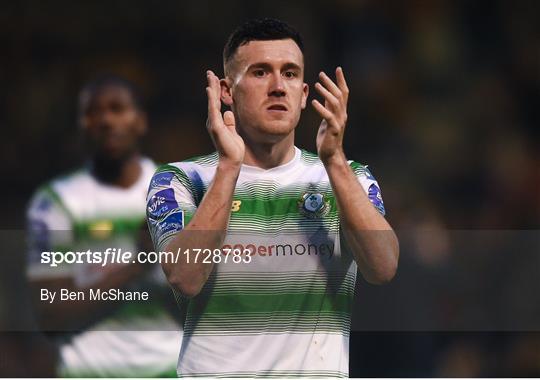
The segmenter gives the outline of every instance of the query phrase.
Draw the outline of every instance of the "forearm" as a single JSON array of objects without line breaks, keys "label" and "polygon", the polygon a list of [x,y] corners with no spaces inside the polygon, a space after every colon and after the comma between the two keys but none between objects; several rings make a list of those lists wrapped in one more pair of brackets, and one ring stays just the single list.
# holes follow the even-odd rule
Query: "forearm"
[{"label": "forearm", "polygon": [[[187,227],[178,232],[166,247],[166,251],[176,252],[179,250],[208,249],[212,250],[221,248],[226,234],[234,191],[240,167],[235,165],[229,166],[219,164],[215,176],[204,197]],[[177,262],[161,264],[170,284],[184,295],[190,297],[197,295],[209,276],[213,268],[213,262],[206,263],[201,260],[188,262],[188,255],[179,255]]]},{"label": "forearm", "polygon": [[343,155],[342,154],[324,163],[329,177],[340,213],[341,229],[346,242],[352,252],[360,270],[364,277],[369,282],[378,284],[390,281],[396,273],[399,253],[399,246],[397,238],[390,225],[371,203]]}]

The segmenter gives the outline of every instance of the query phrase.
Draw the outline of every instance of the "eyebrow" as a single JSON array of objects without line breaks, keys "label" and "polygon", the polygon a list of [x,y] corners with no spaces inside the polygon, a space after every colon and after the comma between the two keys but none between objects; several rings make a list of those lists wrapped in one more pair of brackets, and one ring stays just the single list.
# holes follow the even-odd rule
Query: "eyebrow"
[{"label": "eyebrow", "polygon": [[[272,65],[266,62],[258,62],[250,65],[247,69],[248,72],[254,68],[262,68],[268,70],[272,69]],[[299,65],[292,62],[286,62],[281,69],[284,70],[294,69],[295,70],[302,71],[302,69]]]}]

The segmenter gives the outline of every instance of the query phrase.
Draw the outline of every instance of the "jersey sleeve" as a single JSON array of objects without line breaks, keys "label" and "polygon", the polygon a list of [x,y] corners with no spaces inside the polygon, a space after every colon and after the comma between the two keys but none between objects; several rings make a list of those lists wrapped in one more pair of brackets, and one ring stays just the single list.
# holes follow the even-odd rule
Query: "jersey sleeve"
[{"label": "jersey sleeve", "polygon": [[53,267],[41,261],[43,252],[66,252],[73,244],[73,224],[72,219],[69,213],[62,203],[60,199],[50,186],[46,186],[39,189],[34,195],[30,201],[26,212],[27,262],[27,278],[32,281],[45,279],[71,276],[71,272],[72,268],[68,265],[60,265]]},{"label": "jersey sleeve", "polygon": [[181,169],[172,165],[163,165],[158,168],[151,181],[147,196],[146,214],[150,233],[156,251],[163,251],[164,249],[177,232],[181,230],[188,224],[196,210],[196,199],[194,189],[190,179],[186,173]]},{"label": "jersey sleeve", "polygon": [[383,217],[386,213],[380,187],[377,181],[368,169],[367,167],[351,160],[349,163],[355,174],[359,182],[366,193],[370,201]]}]

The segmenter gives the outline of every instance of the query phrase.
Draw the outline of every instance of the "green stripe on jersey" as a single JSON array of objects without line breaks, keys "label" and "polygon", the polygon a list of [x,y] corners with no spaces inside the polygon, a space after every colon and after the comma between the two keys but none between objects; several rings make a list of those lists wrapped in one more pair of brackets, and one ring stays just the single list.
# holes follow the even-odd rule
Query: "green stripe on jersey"
[{"label": "green stripe on jersey", "polygon": [[[338,332],[348,335],[352,300],[354,289],[355,273],[328,273],[328,277],[321,273],[317,275],[307,272],[269,273],[255,273],[229,272],[211,276],[203,288],[201,295],[191,300],[188,306],[188,316],[185,327],[185,334],[193,335],[261,334],[265,332]],[[215,281],[219,282],[219,288],[212,288]]]},{"label": "green stripe on jersey", "polygon": [[190,303],[190,312],[197,313],[233,313],[242,310],[238,314],[254,312],[278,312],[295,311],[299,310],[307,312],[312,311],[338,311],[345,312],[349,310],[350,302],[348,294],[337,294],[333,296],[323,293],[306,293],[302,294],[294,293],[268,294],[265,295],[257,294],[216,295],[207,300],[197,299]]},{"label": "green stripe on jersey", "polygon": [[192,162],[196,164],[198,164],[202,166],[213,166],[217,165],[219,157],[217,151],[206,155],[196,156],[185,160],[182,162]]}]

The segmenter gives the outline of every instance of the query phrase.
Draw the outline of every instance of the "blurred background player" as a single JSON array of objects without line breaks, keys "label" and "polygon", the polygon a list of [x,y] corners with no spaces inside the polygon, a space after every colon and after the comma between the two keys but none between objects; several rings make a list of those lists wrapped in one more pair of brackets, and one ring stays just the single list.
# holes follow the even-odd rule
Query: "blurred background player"
[{"label": "blurred background player", "polygon": [[[155,168],[154,162],[139,153],[139,141],[146,131],[147,122],[139,94],[130,82],[115,76],[103,76],[85,85],[79,95],[79,121],[89,153],[88,164],[72,174],[54,179],[38,190],[32,198],[27,214],[30,247],[27,273],[41,326],[45,331],[63,331],[54,339],[58,343],[59,353],[57,371],[60,376],[155,377],[174,376],[179,348],[179,327],[167,308],[167,302],[171,297],[159,265],[127,264],[76,264],[53,267],[40,263],[41,251],[93,250],[104,251],[109,247],[134,252],[144,249],[144,235],[145,195]],[[56,291],[60,289],[83,290],[91,288],[105,290],[114,288],[149,291],[149,300],[144,303],[91,301],[87,298],[83,301],[57,301],[53,303],[39,301],[40,288]]]}]

